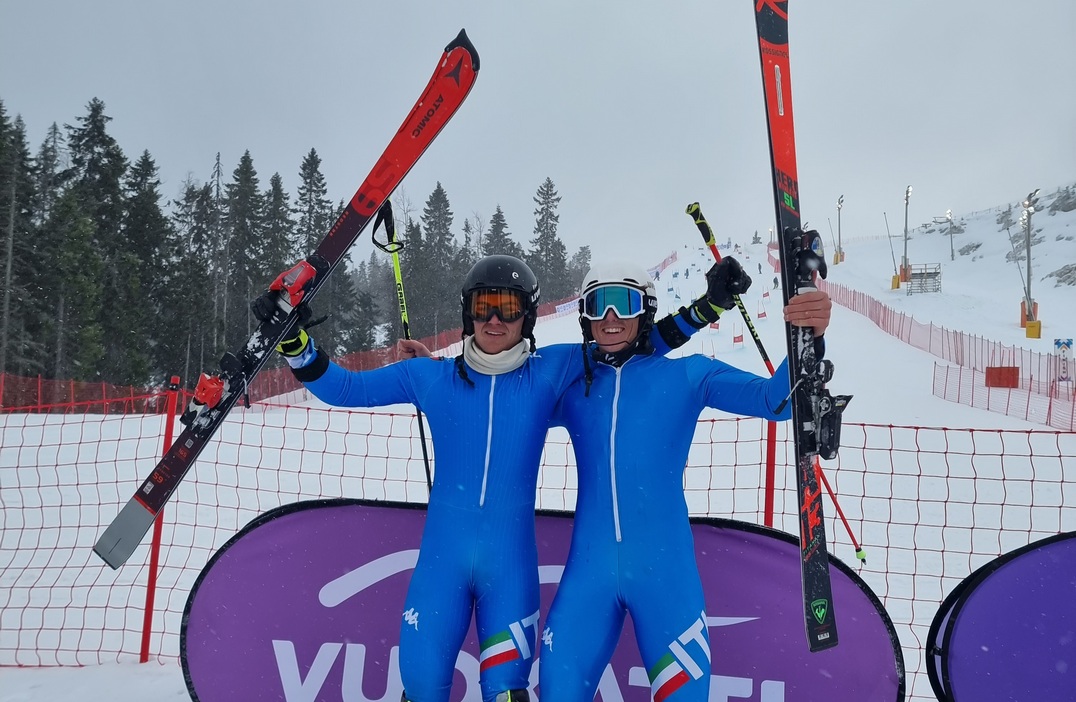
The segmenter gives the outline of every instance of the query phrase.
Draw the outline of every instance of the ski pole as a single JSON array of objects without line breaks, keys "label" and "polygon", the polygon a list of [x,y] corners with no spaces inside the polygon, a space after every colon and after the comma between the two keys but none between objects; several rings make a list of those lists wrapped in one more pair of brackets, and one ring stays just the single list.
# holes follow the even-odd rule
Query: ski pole
[{"label": "ski pole", "polygon": [[[715,237],[712,230],[702,214],[699,203],[695,202],[687,206],[686,213],[692,217],[704,240],[717,262],[721,261],[722,257],[716,245]],[[815,468],[823,483],[843,523],[855,549],[856,556],[864,565],[866,560],[865,552],[854,535],[846,518],[828,481],[825,477],[819,459],[815,456]],[[761,356],[771,376],[775,374],[775,369],[766,352],[762,341],[740,296],[736,294],[733,299],[740,311],[746,325],[750,329],[752,337]],[[772,512],[772,498],[767,498],[767,509]]]},{"label": "ski pole", "polygon": [[[694,220],[703,238],[717,262],[721,262],[722,258],[716,245],[716,241],[712,230],[702,214],[699,203],[695,202],[689,205],[686,211]],[[764,348],[762,341],[740,296],[734,294],[733,299],[740,311],[745,323],[749,329],[758,350],[771,376],[775,373],[775,369]]]},{"label": "ski pole", "polygon": [[[403,243],[396,241],[394,221],[390,199],[386,199],[378,212],[373,231],[376,234],[377,227],[383,222],[385,226],[387,240],[387,244],[380,244],[372,234],[373,243],[392,257],[397,297],[404,337],[407,340],[411,340],[406,302],[399,257],[399,252],[403,247]],[[432,491],[432,476],[426,443],[422,409],[416,405],[416,411],[428,490]]]}]

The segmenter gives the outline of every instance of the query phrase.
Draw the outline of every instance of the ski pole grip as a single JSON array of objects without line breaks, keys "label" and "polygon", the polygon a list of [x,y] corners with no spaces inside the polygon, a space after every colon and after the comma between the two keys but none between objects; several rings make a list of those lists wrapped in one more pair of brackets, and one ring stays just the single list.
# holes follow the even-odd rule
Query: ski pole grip
[{"label": "ski pole grip", "polygon": [[714,235],[708,223],[701,212],[701,208],[698,202],[694,202],[687,206],[686,211],[693,219],[705,243],[711,250],[716,260],[720,262],[722,258],[717,248]]},{"label": "ski pole grip", "polygon": [[[394,218],[392,212],[391,200],[386,199],[378,211],[371,234],[372,242],[376,247],[388,254],[396,254],[404,247],[402,242],[397,242],[395,238],[395,233]],[[377,240],[376,235],[377,230],[383,223],[386,231],[387,243],[383,244]]]},{"label": "ski pole grip", "polygon": [[391,244],[395,239],[395,234],[394,221],[391,200],[387,198],[379,209],[374,223],[373,230],[375,231],[380,225],[384,224],[386,231],[387,239]]}]

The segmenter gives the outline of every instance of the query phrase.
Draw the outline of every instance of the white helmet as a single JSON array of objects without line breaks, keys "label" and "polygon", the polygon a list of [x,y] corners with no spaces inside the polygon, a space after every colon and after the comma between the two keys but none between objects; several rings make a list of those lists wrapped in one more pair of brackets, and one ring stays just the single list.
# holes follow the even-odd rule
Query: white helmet
[{"label": "white helmet", "polygon": [[655,284],[647,272],[639,266],[622,262],[614,262],[595,266],[589,270],[583,280],[580,292],[581,298],[593,289],[602,285],[617,284],[625,284],[640,290],[651,297],[655,297]]}]

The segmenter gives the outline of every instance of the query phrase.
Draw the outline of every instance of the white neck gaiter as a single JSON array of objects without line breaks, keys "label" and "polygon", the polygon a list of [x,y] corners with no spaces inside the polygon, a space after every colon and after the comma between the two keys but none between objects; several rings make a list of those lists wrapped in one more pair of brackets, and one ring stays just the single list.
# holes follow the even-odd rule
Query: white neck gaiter
[{"label": "white neck gaiter", "polygon": [[465,362],[474,370],[485,375],[498,375],[512,371],[522,366],[530,356],[527,339],[523,339],[513,347],[497,354],[489,354],[485,352],[476,344],[474,336],[468,336],[463,343],[463,354]]}]

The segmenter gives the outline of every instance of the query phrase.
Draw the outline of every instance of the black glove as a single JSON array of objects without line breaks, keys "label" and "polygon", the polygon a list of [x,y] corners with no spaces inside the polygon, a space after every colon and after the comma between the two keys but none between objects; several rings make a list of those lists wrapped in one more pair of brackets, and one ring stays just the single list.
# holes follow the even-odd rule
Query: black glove
[{"label": "black glove", "polygon": [[[310,319],[312,315],[309,305],[302,301],[296,309],[299,316],[293,333],[284,338],[275,348],[280,353],[285,356],[296,357],[302,355],[311,342],[305,328],[309,326],[313,326],[323,320],[310,323]],[[264,322],[279,322],[283,320],[283,315],[279,318],[275,318],[278,312],[282,312],[280,305],[280,292],[270,290],[263,294],[251,302],[250,306],[253,313],[258,320]]]},{"label": "black glove", "polygon": [[706,300],[715,307],[727,310],[735,306],[734,296],[743,295],[750,287],[752,280],[736,259],[730,256],[724,258],[713,266],[706,274],[707,284]]},{"label": "black glove", "polygon": [[267,291],[251,302],[250,307],[255,317],[261,322],[280,321],[273,318],[282,309],[280,306],[280,293],[276,291]]}]

